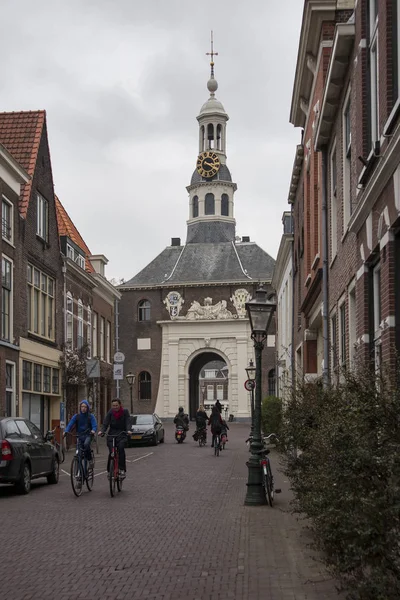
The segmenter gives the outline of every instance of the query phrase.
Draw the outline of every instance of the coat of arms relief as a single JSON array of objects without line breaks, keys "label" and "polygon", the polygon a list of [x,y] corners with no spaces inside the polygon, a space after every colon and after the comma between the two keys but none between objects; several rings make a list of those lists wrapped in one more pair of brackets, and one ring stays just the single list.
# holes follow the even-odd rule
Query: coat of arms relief
[{"label": "coat of arms relief", "polygon": [[169,292],[164,302],[172,320],[178,319],[181,320],[216,320],[233,319],[237,318],[241,319],[246,318],[246,310],[245,305],[251,298],[250,294],[244,287],[236,290],[230,299],[238,314],[233,314],[227,307],[227,300],[222,300],[213,305],[212,298],[208,297],[204,299],[204,304],[202,305],[196,300],[192,302],[187,312],[186,316],[180,316],[181,307],[184,303],[184,300],[179,292],[173,291]]}]

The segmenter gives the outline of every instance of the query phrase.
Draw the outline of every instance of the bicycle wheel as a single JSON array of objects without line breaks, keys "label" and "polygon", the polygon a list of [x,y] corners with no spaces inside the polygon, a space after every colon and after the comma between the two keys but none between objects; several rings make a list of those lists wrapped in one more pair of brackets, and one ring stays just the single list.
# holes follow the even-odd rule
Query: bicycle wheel
[{"label": "bicycle wheel", "polygon": [[121,492],[122,490],[123,478],[122,480],[119,474],[119,470],[118,472],[117,479],[117,486],[118,492]]},{"label": "bicycle wheel", "polygon": [[60,459],[61,463],[64,463],[65,461],[65,452],[64,447],[62,447],[61,452]]},{"label": "bicycle wheel", "polygon": [[215,452],[215,456],[219,456],[220,446],[220,440],[219,436],[216,436],[215,441],[214,448]]},{"label": "bicycle wheel", "polygon": [[111,497],[114,497],[115,493],[116,484],[115,473],[115,469],[114,458],[110,458],[109,473],[109,477],[110,493]]},{"label": "bicycle wheel", "polygon": [[264,491],[267,503],[272,507],[273,505],[273,499],[272,482],[267,468],[267,472],[263,472],[263,483]]},{"label": "bicycle wheel", "polygon": [[94,463],[95,465],[93,451],[91,451],[91,459],[89,463],[87,464],[87,468],[86,485],[88,490],[91,491],[93,487],[94,479]]},{"label": "bicycle wheel", "polygon": [[71,485],[74,493],[78,498],[82,493],[83,485],[79,460],[75,455],[72,460],[71,465],[70,471]]}]

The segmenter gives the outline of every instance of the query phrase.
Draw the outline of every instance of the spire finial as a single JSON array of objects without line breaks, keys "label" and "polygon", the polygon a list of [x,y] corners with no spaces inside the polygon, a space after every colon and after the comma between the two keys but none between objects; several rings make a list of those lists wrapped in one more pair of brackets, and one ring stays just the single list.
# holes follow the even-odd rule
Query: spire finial
[{"label": "spire finial", "polygon": [[218,52],[214,52],[213,35],[213,31],[211,31],[211,52],[207,52],[206,55],[211,57],[210,65],[211,69],[211,75],[209,80],[207,84],[207,87],[210,92],[210,94],[213,98],[215,96],[215,92],[218,88],[218,84],[214,77],[214,56],[218,56]]},{"label": "spire finial", "polygon": [[213,31],[211,31],[211,52],[207,52],[206,54],[207,56],[211,56],[210,67],[211,65],[211,78],[214,78],[214,56],[218,56],[218,52],[214,52],[213,39]]}]

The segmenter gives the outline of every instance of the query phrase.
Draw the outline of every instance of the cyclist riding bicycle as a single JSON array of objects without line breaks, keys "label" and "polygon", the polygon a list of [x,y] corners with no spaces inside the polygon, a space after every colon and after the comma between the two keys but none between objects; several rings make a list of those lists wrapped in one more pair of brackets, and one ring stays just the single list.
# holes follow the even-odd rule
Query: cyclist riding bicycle
[{"label": "cyclist riding bicycle", "polygon": [[92,436],[97,430],[97,422],[95,416],[90,411],[90,407],[88,401],[85,399],[80,402],[80,412],[74,415],[66,426],[63,436],[64,438],[72,429],[75,425],[77,435],[79,440],[79,447],[84,449],[85,457],[89,462],[91,459],[91,447],[90,447]]},{"label": "cyclist riding bicycle", "polygon": [[216,404],[212,407],[212,412],[208,421],[208,425],[211,425],[212,441],[211,447],[214,447],[215,440],[216,436],[221,434],[222,424],[223,424],[221,414]]},{"label": "cyclist riding bicycle", "polygon": [[192,437],[193,437],[195,441],[197,441],[199,436],[199,432],[202,431],[206,436],[206,429],[208,417],[203,406],[204,405],[200,405],[196,413],[195,422],[196,420],[196,430]]},{"label": "cyclist riding bicycle", "polygon": [[107,414],[98,435],[102,436],[108,431],[107,444],[109,451],[107,466],[107,472],[109,472],[109,468],[113,443],[113,438],[109,436],[119,436],[116,440],[116,444],[118,448],[119,462],[119,473],[121,478],[124,478],[126,474],[126,464],[125,447],[127,440],[127,432],[129,425],[129,419],[130,415],[128,410],[123,408],[122,404],[120,399],[117,398],[112,401],[112,408]]}]

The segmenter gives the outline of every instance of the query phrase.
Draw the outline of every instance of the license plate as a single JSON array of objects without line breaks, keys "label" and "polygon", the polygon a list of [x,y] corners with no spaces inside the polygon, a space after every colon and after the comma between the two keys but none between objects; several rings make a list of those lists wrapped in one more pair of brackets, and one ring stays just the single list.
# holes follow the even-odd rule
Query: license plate
[{"label": "license plate", "polygon": [[132,434],[131,439],[139,440],[142,439],[142,436],[140,435],[133,435]]}]

